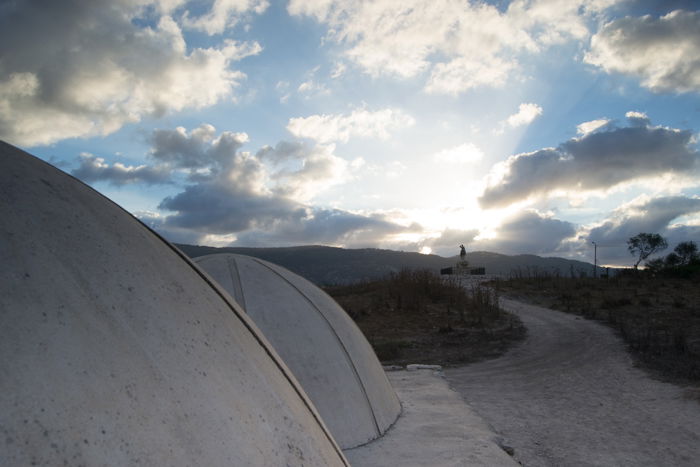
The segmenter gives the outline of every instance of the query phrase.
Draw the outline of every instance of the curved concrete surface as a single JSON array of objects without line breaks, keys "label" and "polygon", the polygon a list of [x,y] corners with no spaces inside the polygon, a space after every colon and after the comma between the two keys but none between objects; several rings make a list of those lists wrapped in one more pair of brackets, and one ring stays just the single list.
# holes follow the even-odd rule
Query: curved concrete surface
[{"label": "curved concrete surface", "polygon": [[86,186],[49,165],[5,143],[0,143],[0,404],[0,449],[3,465],[315,465],[346,465],[346,460],[294,378],[249,319],[204,274],[168,244],[114,204]]},{"label": "curved concrete surface", "polygon": [[337,303],[317,286],[284,268],[256,258],[232,254],[215,254],[196,258],[196,262],[236,299],[272,344],[299,381],[313,402],[338,443],[345,449],[366,443],[382,435],[400,415],[401,406],[373,350],[357,326]]}]

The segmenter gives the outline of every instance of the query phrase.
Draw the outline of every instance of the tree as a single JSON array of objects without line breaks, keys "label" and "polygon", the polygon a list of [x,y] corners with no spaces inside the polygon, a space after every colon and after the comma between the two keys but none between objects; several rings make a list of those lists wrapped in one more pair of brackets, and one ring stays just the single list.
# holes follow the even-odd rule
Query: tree
[{"label": "tree", "polygon": [[674,250],[675,254],[679,257],[679,261],[678,261],[680,265],[687,265],[694,261],[698,260],[698,246],[692,241],[685,241],[687,242],[682,242],[677,245]]},{"label": "tree", "polygon": [[650,271],[655,274],[661,272],[665,269],[667,265],[663,258],[656,258],[646,262],[645,267]]},{"label": "tree", "polygon": [[676,267],[682,264],[682,258],[677,254],[673,252],[671,252],[666,256],[665,261],[665,266],[671,268]]},{"label": "tree", "polygon": [[637,269],[639,264],[640,263],[652,254],[667,248],[668,245],[666,240],[661,235],[653,233],[639,233],[639,234],[630,238],[627,242],[629,252],[633,255],[638,255],[638,259],[634,265],[634,268]]}]

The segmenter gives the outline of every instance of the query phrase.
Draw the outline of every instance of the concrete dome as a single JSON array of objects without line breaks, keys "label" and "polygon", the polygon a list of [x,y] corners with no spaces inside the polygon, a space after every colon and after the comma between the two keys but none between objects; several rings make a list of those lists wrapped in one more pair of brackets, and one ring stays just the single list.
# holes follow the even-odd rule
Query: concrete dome
[{"label": "concrete dome", "polygon": [[3,465],[255,465],[347,465],[346,460],[297,382],[269,344],[235,303],[180,253],[116,205],[73,178],[10,145],[0,142],[0,409],[0,449]]},{"label": "concrete dome", "polygon": [[306,391],[339,445],[345,449],[363,444],[382,435],[395,421],[401,410],[400,404],[373,350],[359,329],[341,307],[322,290],[305,279],[281,267],[259,259],[237,254],[214,254],[194,259],[197,263],[237,300],[272,344]]}]

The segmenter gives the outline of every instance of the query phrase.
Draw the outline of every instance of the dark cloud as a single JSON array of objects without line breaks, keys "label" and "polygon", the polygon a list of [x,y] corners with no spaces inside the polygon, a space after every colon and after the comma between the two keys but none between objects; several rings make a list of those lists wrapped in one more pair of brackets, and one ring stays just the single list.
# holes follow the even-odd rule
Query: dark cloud
[{"label": "dark cloud", "polygon": [[491,208],[503,206],[535,196],[543,196],[554,190],[581,191],[609,188],[626,181],[669,173],[686,173],[697,168],[700,154],[693,146],[693,133],[687,131],[644,125],[644,116],[630,116],[634,126],[620,128],[608,125],[602,129],[568,141],[555,148],[542,149],[534,152],[512,156],[505,162],[507,171],[503,178],[487,188],[479,200],[482,207]]},{"label": "dark cloud", "polygon": [[175,19],[148,0],[68,0],[58,1],[24,0],[1,2],[0,16],[0,138],[21,145],[45,144],[72,137],[106,134],[116,131],[125,123],[138,121],[145,116],[157,116],[172,111],[209,106],[232,94],[244,77],[242,73],[230,69],[233,62],[261,50],[257,43],[240,43],[225,40],[210,48],[188,47]]},{"label": "dark cloud", "polygon": [[445,229],[438,238],[432,239],[426,243],[432,250],[436,254],[447,256],[453,256],[459,252],[459,245],[464,244],[469,248],[475,238],[479,233],[479,231],[475,229],[466,230],[452,229]]},{"label": "dark cloud", "polygon": [[641,232],[665,234],[674,228],[670,226],[672,221],[682,216],[700,212],[700,199],[680,196],[673,196],[654,199],[641,205],[621,208],[611,218],[598,227],[591,229],[588,236],[591,241],[607,245],[623,245],[631,237]]},{"label": "dark cloud", "polygon": [[542,215],[534,211],[521,211],[507,220],[497,229],[497,236],[493,238],[476,239],[480,232],[475,229],[465,230],[447,229],[438,237],[426,242],[437,255],[452,256],[459,253],[459,245],[464,243],[469,251],[490,251],[505,254],[528,254],[551,255],[561,252],[565,247],[563,242],[576,235],[576,226],[571,223]]},{"label": "dark cloud", "polygon": [[152,146],[151,155],[156,160],[167,163],[179,168],[194,169],[218,167],[226,168],[233,163],[237,152],[249,138],[243,133],[224,132],[216,138],[216,130],[211,124],[204,124],[189,133],[181,126],[174,130],[164,129],[154,130],[149,139]]},{"label": "dark cloud", "polygon": [[166,161],[177,167],[192,169],[197,176],[190,176],[191,183],[181,192],[165,199],[159,204],[159,209],[175,212],[163,221],[163,226],[191,229],[212,234],[229,234],[254,228],[269,227],[276,222],[287,221],[305,216],[305,208],[299,203],[288,198],[275,195],[266,186],[266,168],[258,157],[239,151],[246,139],[245,135],[226,132],[215,138],[215,129],[210,125],[203,125],[188,134],[184,128],[172,130],[155,130],[151,138],[152,156],[159,161]]},{"label": "dark cloud", "polygon": [[185,128],[179,127],[175,130],[165,129],[155,129],[149,137],[149,141],[152,147],[151,154],[154,158],[161,161],[170,163],[178,167],[189,168],[198,168],[211,163],[210,158],[206,156],[207,149],[206,145],[211,139],[215,131],[214,127],[210,125],[202,125],[189,136]]},{"label": "dark cloud", "polygon": [[563,248],[562,242],[576,234],[576,228],[574,224],[549,217],[543,216],[536,212],[530,211],[524,211],[507,220],[498,230],[496,238],[480,240],[472,244],[472,249],[492,251],[504,254],[527,254],[552,255],[560,252]]},{"label": "dark cloud", "polygon": [[643,14],[664,15],[675,10],[686,10],[691,11],[697,9],[697,0],[626,0],[628,1],[617,6],[621,7],[630,14],[639,14],[640,12]]},{"label": "dark cloud", "polygon": [[140,165],[142,166],[127,166],[118,162],[111,165],[105,163],[104,159],[95,156],[91,154],[82,154],[80,158],[80,166],[76,169],[72,170],[72,175],[87,183],[104,182],[117,186],[139,183],[151,185],[156,184],[166,184],[171,183],[171,178],[172,172],[170,168],[164,165],[152,166]]},{"label": "dark cloud", "polygon": [[275,146],[265,146],[256,153],[256,156],[262,160],[270,160],[274,162],[279,162],[291,159],[298,159],[303,152],[305,147],[304,143],[298,142],[281,141]]},{"label": "dark cloud", "polygon": [[287,246],[305,244],[325,244],[342,245],[353,248],[368,247],[375,247],[384,240],[387,235],[402,232],[404,228],[398,225],[377,217],[359,215],[336,209],[324,209],[316,208],[307,210],[306,216],[275,224],[272,229],[265,231],[252,231],[241,234],[233,244],[243,246]]},{"label": "dark cloud", "polygon": [[665,235],[671,248],[675,248],[677,244],[682,242],[693,241],[697,244],[700,244],[700,225],[680,225],[666,228]]},{"label": "dark cloud", "polygon": [[165,219],[164,225],[170,227],[186,228],[209,234],[227,234],[239,232],[253,228],[273,228],[278,222],[288,222],[306,217],[306,210],[304,206],[286,198],[253,192],[235,183],[225,183],[222,179],[188,186],[185,190],[174,196],[165,198],[159,205],[159,209],[175,212]]},{"label": "dark cloud", "polygon": [[336,209],[326,209],[310,206],[304,202],[305,196],[336,182],[344,176],[346,162],[332,154],[333,146],[312,146],[304,143],[283,141],[274,146],[266,146],[254,154],[239,150],[248,138],[243,134],[224,132],[218,137],[213,126],[205,124],[188,133],[184,128],[154,131],[150,139],[152,145],[151,156],[160,163],[189,171],[188,183],[180,193],[163,199],[158,208],[172,213],[164,217],[143,216],[144,220],[150,223],[167,237],[183,241],[197,242],[209,235],[234,235],[237,239],[234,244],[248,246],[315,243],[374,246],[387,234],[403,231],[404,228],[377,216],[364,216]]},{"label": "dark cloud", "polygon": [[[639,17],[628,16],[605,24],[591,39],[591,49],[584,59],[589,63],[599,66],[607,72],[616,72],[638,77],[641,81],[642,85],[656,92],[700,92],[700,11],[675,10],[661,17],[647,15]],[[682,7],[684,2],[678,2]]]},{"label": "dark cloud", "polygon": [[201,245],[205,236],[200,232],[184,228],[180,228],[172,226],[166,226],[164,223],[164,218],[154,213],[146,212],[137,212],[133,214],[143,223],[152,229],[156,231],[170,242],[197,245]]},{"label": "dark cloud", "polygon": [[673,221],[685,216],[700,213],[700,198],[692,198],[681,196],[671,196],[653,199],[644,203],[621,207],[599,226],[592,229],[586,234],[582,233],[582,242],[579,248],[589,249],[592,241],[598,243],[598,257],[603,264],[628,265],[633,264],[632,258],[627,249],[627,240],[632,237],[642,232],[649,233],[657,233],[666,238],[671,249],[680,242],[692,240],[696,242],[700,242],[700,225],[675,225]]}]

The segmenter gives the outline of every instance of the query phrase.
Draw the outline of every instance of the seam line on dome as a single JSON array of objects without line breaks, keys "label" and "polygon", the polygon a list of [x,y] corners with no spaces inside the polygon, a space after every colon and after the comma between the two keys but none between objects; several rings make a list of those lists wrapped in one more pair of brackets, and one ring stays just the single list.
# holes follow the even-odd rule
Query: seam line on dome
[{"label": "seam line on dome", "polygon": [[[158,233],[137,218],[132,217],[156,236],[187,263],[193,270],[198,275],[209,285],[231,310],[238,319],[263,349],[282,373],[316,421],[322,431],[326,436],[344,464],[348,467],[352,467],[347,462],[342,451],[320,417],[304,392],[299,383],[295,383],[291,376],[269,347],[261,340],[257,333],[239,313],[236,306],[228,300],[221,291],[216,283],[211,280],[196,266],[192,260]],[[121,209],[130,214],[118,205]]]},{"label": "seam line on dome", "polygon": [[242,317],[239,313],[236,306],[228,301],[225,295],[220,291],[219,286],[202,273],[198,266],[181,251],[152,229],[138,219],[133,217],[140,223],[154,234],[184,260],[215,292],[231,310],[234,314],[268,355],[290,384],[330,442],[346,466],[350,467],[346,460],[342,451],[320,417],[316,415],[316,411],[311,404],[307,397],[298,383],[295,383],[291,376],[271,350],[260,338],[255,330]]},{"label": "seam line on dome", "polygon": [[375,427],[378,437],[382,436],[382,432],[380,428],[371,402],[365,386],[353,361],[344,343],[326,317],[316,304],[294,284],[292,282],[277,271],[255,257],[251,257],[251,259],[270,270],[296,290],[313,307],[322,318],[339,343],[347,360],[360,387],[363,395],[365,399]]},{"label": "seam line on dome", "polygon": [[234,297],[236,300],[240,296],[239,304],[242,306],[243,310],[247,315],[247,308],[245,300],[244,292],[241,280],[239,269],[235,258],[228,258],[227,263],[231,277],[237,279],[235,280],[232,279],[232,284],[234,292]]},{"label": "seam line on dome", "polygon": [[0,140],[0,148],[4,147],[16,149],[47,167],[57,171],[68,177],[106,201],[135,221],[159,240],[185,262],[223,301],[241,323],[250,333],[254,339],[263,349],[288,382],[294,391],[309,411],[345,466],[351,467],[342,451],[311,403],[302,388],[294,380],[280,360],[273,352],[261,339],[256,332],[239,313],[237,306],[230,302],[215,283],[206,276],[196,264],[183,252],[167,240],[163,236],[111,199],[96,190],[78,178],[57,168],[51,164],[19,148]]}]

